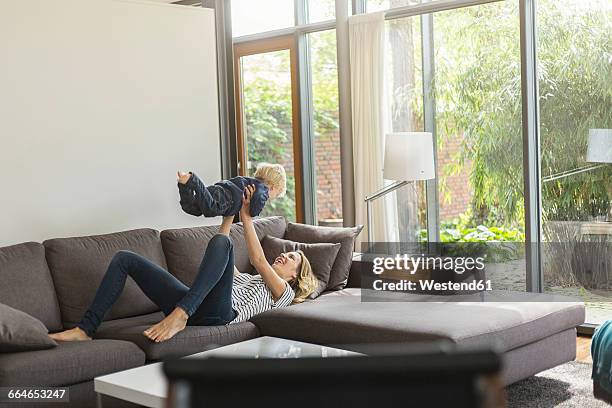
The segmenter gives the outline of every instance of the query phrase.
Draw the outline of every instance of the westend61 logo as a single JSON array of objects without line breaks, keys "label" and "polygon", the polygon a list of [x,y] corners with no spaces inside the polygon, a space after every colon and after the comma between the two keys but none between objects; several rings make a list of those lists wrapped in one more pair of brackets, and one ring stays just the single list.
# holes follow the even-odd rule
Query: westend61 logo
[{"label": "westend61 logo", "polygon": [[406,271],[413,275],[419,270],[430,270],[435,269],[439,270],[452,271],[458,274],[462,274],[466,271],[472,271],[476,270],[481,271],[485,268],[484,257],[450,257],[426,256],[423,254],[417,257],[404,254],[398,254],[394,257],[377,257],[373,258],[373,273],[379,275],[386,271],[395,270]]}]

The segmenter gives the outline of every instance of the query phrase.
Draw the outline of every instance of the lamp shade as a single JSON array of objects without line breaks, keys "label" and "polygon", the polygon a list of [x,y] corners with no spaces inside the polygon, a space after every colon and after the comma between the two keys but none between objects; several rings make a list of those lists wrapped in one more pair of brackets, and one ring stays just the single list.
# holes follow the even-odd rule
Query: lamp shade
[{"label": "lamp shade", "polygon": [[588,146],[586,158],[586,162],[608,163],[612,163],[612,129],[590,129],[589,132]]},{"label": "lamp shade", "polygon": [[433,138],[431,133],[425,132],[404,132],[400,133],[391,133],[386,136],[384,168],[383,174],[385,179],[400,181],[409,181],[430,179],[435,178],[435,171]]}]

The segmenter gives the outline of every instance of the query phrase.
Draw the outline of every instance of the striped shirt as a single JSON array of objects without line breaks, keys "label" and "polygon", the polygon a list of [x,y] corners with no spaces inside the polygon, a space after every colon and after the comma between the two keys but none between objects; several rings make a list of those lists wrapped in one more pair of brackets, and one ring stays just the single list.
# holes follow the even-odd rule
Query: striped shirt
[{"label": "striped shirt", "polygon": [[295,296],[294,292],[287,282],[286,287],[284,292],[279,299],[275,302],[271,293],[260,275],[251,275],[247,273],[238,273],[234,275],[232,291],[232,308],[236,311],[237,315],[230,323],[236,323],[245,321],[258,314],[274,308],[278,308],[287,306],[291,304]]}]

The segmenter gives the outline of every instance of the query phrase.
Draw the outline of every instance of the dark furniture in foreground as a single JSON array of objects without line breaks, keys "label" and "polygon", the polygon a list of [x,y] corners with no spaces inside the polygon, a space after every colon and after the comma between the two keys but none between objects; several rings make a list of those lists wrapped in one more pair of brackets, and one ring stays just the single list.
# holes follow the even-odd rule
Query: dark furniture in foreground
[{"label": "dark furniture in foreground", "polygon": [[[21,385],[69,386],[71,404],[56,405],[62,408],[92,406],[95,402],[92,378],[174,356],[192,354],[217,345],[224,345],[265,335],[288,338],[317,344],[336,345],[354,344],[357,352],[361,345],[390,342],[407,344],[443,340],[464,346],[496,347],[503,355],[503,382],[509,384],[575,358],[576,326],[584,322],[584,305],[579,302],[545,302],[546,295],[514,294],[513,299],[540,300],[536,302],[463,303],[401,302],[360,302],[360,288],[349,288],[358,280],[353,270],[347,289],[341,281],[334,291],[328,291],[315,300],[262,314],[246,322],[225,326],[189,327],[170,340],[162,343],[153,343],[141,334],[144,330],[164,317],[131,280],[91,342],[60,343],[58,347],[46,350],[10,353],[0,353],[0,387]],[[217,231],[217,227],[201,227],[161,231],[142,229],[98,236],[52,239],[41,244],[32,242],[0,248],[0,302],[37,318],[52,332],[73,327],[88,306],[112,256],[119,250],[132,250],[166,268],[185,283],[190,285],[208,241]],[[251,271],[241,225],[235,224],[232,230],[236,267],[243,272]],[[284,237],[288,225],[281,216],[256,220],[258,236]]]},{"label": "dark furniture in foreground", "polygon": [[[346,406],[357,408],[413,406],[417,407],[498,408],[504,406],[503,387],[497,376],[502,365],[498,355],[489,351],[455,351],[448,353],[435,352],[430,346],[423,349],[416,347],[410,354],[324,358],[278,359],[251,359],[217,358],[172,360],[164,363],[164,370],[171,384],[168,406],[172,408],[191,408],[207,406],[230,406],[269,407],[272,401],[285,401],[296,407],[314,406],[319,408]],[[236,384],[240,384],[240,392],[235,392]]]}]

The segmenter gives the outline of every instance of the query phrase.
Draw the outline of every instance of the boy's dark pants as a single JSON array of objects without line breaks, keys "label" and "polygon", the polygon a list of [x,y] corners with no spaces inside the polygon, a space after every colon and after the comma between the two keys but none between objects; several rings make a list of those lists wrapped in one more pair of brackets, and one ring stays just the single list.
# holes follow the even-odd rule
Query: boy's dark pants
[{"label": "boy's dark pants", "polygon": [[187,185],[179,184],[180,202],[181,207],[186,213],[197,216],[202,215],[206,217],[225,216],[233,205],[231,192],[221,186],[217,185],[205,186],[203,182],[193,173]]}]

